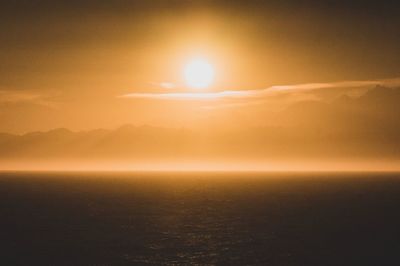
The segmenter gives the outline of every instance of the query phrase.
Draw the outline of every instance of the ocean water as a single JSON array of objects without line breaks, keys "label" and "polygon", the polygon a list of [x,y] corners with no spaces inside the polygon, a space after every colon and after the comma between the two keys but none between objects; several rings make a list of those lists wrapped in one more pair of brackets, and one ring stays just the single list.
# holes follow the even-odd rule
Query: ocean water
[{"label": "ocean water", "polygon": [[0,173],[0,265],[9,265],[280,265],[400,265],[400,174],[375,173],[297,173],[130,173],[5,173]]}]

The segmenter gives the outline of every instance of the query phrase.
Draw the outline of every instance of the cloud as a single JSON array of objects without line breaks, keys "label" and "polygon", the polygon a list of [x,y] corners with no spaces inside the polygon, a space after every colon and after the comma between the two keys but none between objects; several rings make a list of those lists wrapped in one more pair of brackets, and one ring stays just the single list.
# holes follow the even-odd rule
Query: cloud
[{"label": "cloud", "polygon": [[40,95],[30,93],[22,92],[15,92],[7,90],[0,90],[0,102],[24,102],[35,101],[40,98]]},{"label": "cloud", "polygon": [[122,95],[117,97],[124,98],[149,99],[168,100],[204,100],[227,99],[232,99],[236,100],[245,99],[250,100],[257,99],[255,100],[267,99],[268,97],[279,96],[283,96],[287,94],[294,94],[303,93],[316,90],[325,89],[346,88],[350,90],[352,89],[369,88],[372,86],[380,85],[389,87],[400,86],[400,77],[396,78],[376,80],[352,81],[345,81],[326,83],[310,83],[290,85],[279,85],[261,89],[243,90],[231,90],[212,92],[199,92],[195,93],[191,92],[175,92],[161,93],[157,92],[151,93],[136,92]]},{"label": "cloud", "polygon": [[248,97],[252,96],[252,92],[244,90],[236,91],[230,91],[208,92],[200,92],[196,93],[190,92],[183,92],[161,93],[132,93],[123,95],[118,97],[127,98],[135,98],[150,99],[173,100],[210,100],[226,98],[239,98]]},{"label": "cloud", "polygon": [[27,103],[45,106],[48,107],[54,107],[56,106],[55,102],[49,100],[49,97],[44,95],[33,92],[27,91],[19,91],[3,89],[0,89],[0,104],[12,104]]},{"label": "cloud", "polygon": [[177,84],[171,83],[173,82],[169,82],[163,81],[165,82],[150,82],[149,84],[153,86],[158,87],[165,89],[174,89],[178,87]]}]

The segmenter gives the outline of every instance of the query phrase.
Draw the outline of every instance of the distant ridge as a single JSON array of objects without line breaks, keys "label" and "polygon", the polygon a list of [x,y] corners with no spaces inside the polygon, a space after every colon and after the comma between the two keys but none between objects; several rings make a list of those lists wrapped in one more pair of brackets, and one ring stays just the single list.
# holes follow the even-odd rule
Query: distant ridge
[{"label": "distant ridge", "polygon": [[264,126],[228,131],[223,131],[210,128],[199,130],[189,130],[148,126],[136,126],[129,124],[123,125],[114,130],[97,129],[88,131],[73,132],[65,128],[54,129],[46,132],[32,132],[21,135],[16,135],[4,133],[0,133],[0,158],[65,158],[97,157],[106,158],[125,158],[166,157],[181,158],[202,156],[245,157],[306,156],[328,157],[343,156],[361,156],[382,158],[389,157],[400,158],[400,124],[398,116],[400,112],[400,91],[378,86],[358,98],[342,97],[330,103],[305,101],[296,104],[279,113],[275,118],[277,126]]}]

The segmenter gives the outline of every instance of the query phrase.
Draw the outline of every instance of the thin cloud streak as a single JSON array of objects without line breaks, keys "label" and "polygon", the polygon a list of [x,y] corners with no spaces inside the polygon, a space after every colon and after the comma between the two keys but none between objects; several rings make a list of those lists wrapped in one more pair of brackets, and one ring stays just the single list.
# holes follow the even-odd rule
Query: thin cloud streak
[{"label": "thin cloud streak", "polygon": [[264,90],[271,91],[269,90],[276,91],[289,91],[296,90],[296,91],[300,90],[302,91],[307,90],[311,90],[329,88],[355,88],[380,85],[387,86],[400,86],[400,78],[394,78],[392,79],[373,80],[361,81],[344,81],[329,83],[312,83],[292,85],[273,86]]},{"label": "thin cloud streak", "polygon": [[395,78],[378,80],[354,81],[344,81],[328,83],[312,83],[289,85],[278,85],[262,89],[246,90],[231,90],[215,92],[199,92],[195,93],[191,92],[181,92],[159,93],[141,93],[141,92],[125,94],[117,97],[124,98],[149,99],[170,100],[204,100],[227,99],[232,99],[261,98],[282,94],[293,93],[298,93],[315,90],[322,89],[347,88],[351,89],[360,88],[366,88],[379,85],[391,87],[400,86],[400,77]]},{"label": "thin cloud streak", "polygon": [[0,104],[34,104],[44,106],[51,108],[57,108],[58,104],[57,102],[53,101],[49,95],[44,95],[42,94],[29,91],[14,91],[7,89],[0,89]]},{"label": "thin cloud streak", "polygon": [[231,91],[209,92],[204,93],[200,92],[196,93],[188,92],[164,93],[132,93],[123,95],[118,97],[127,98],[135,98],[150,99],[173,100],[211,100],[223,98],[238,98],[247,97],[252,95],[251,91],[241,90],[243,91]]},{"label": "thin cloud streak", "polygon": [[153,86],[158,87],[164,89],[172,89],[177,88],[177,85],[171,82],[150,82],[149,84]]}]

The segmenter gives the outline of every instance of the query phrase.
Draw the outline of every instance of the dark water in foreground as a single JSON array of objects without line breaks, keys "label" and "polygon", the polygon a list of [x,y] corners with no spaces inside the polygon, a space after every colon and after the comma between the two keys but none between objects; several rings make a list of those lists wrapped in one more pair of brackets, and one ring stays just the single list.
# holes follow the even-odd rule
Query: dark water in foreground
[{"label": "dark water in foreground", "polygon": [[0,265],[140,265],[144,264],[159,265],[333,265],[400,265],[400,175],[390,174],[202,174],[144,174],[14,173],[0,173]]}]

